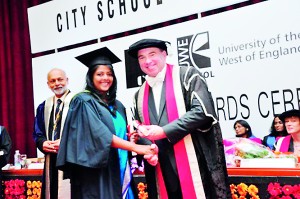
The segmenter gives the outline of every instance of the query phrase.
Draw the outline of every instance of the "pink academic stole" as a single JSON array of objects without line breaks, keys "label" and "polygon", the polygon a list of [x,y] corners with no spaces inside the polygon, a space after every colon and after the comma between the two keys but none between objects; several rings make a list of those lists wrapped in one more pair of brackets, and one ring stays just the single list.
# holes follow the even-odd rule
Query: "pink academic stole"
[{"label": "pink academic stole", "polygon": [[280,142],[280,139],[282,139],[282,142],[280,144],[279,151],[282,152],[288,152],[289,147],[291,138],[291,135],[287,135],[289,136],[279,138],[278,142]]},{"label": "pink academic stole", "polygon": [[[201,179],[199,167],[197,161],[196,156],[190,134],[186,136],[186,137],[174,145],[174,149],[176,161],[177,168],[180,181],[183,198],[193,199],[200,198],[205,198],[205,196]],[[173,82],[173,65],[167,65],[166,76],[166,101],[167,109],[168,121],[171,122],[179,118],[178,105],[176,102],[176,99]],[[159,163],[156,167],[158,188],[158,193],[161,199],[168,199],[168,197],[161,170]],[[144,123],[149,125],[150,121],[148,108],[149,86],[146,81],[143,102],[143,111]],[[193,170],[193,176],[191,175]],[[195,186],[195,185],[197,186],[197,191]],[[181,88],[179,90],[181,93]],[[176,87],[177,90],[179,89]],[[182,93],[179,94],[182,95]]]}]

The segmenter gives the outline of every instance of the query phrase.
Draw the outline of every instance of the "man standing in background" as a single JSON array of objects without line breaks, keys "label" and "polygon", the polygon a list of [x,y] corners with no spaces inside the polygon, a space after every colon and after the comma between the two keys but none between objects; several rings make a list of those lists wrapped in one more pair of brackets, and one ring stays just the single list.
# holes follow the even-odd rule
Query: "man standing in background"
[{"label": "man standing in background", "polygon": [[68,83],[68,78],[65,73],[62,69],[54,68],[48,72],[47,78],[47,82],[48,86],[55,95],[47,99],[42,103],[38,107],[36,111],[36,115],[34,123],[34,128],[33,137],[35,142],[38,149],[45,154],[45,161],[43,177],[42,194],[42,199],[51,199],[70,198],[70,186],[69,179],[63,180],[63,173],[56,168],[56,163],[57,153],[59,149],[61,133],[63,129],[65,119],[68,111],[70,100],[72,99],[73,95],[67,87]]}]

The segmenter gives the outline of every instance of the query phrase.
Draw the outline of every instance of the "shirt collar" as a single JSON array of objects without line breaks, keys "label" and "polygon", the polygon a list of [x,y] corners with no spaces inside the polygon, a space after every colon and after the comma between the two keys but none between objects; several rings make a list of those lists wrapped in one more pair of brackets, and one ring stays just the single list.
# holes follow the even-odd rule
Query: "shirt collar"
[{"label": "shirt collar", "polygon": [[166,65],[155,77],[151,77],[147,75],[146,76],[145,78],[150,87],[152,87],[156,85],[158,83],[162,83],[164,81],[166,72]]}]

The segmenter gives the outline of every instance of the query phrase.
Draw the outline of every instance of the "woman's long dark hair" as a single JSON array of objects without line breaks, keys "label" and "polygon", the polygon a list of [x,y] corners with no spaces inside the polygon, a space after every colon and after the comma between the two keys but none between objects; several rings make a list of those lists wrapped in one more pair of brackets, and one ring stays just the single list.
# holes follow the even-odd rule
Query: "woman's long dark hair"
[{"label": "woman's long dark hair", "polygon": [[288,134],[287,130],[286,129],[285,124],[284,126],[284,130],[282,131],[276,131],[275,126],[275,120],[278,116],[279,120],[280,118],[279,119],[280,114],[274,114],[274,116],[271,127],[270,128],[270,134],[268,135],[272,136],[276,136],[274,137],[281,136],[287,136]]},{"label": "woman's long dark hair", "polygon": [[235,125],[238,123],[244,127],[246,128],[247,139],[248,138],[252,136],[252,131],[250,125],[244,120],[238,120],[234,123],[233,127],[235,130]]},{"label": "woman's long dark hair", "polygon": [[113,78],[113,82],[111,87],[109,88],[108,92],[104,94],[99,92],[95,87],[93,83],[93,76],[95,72],[100,65],[96,65],[92,67],[89,67],[89,69],[86,75],[86,85],[85,89],[98,96],[102,101],[106,101],[108,105],[113,105],[114,107],[115,103],[117,90],[117,79],[112,65],[107,65],[111,70]]}]

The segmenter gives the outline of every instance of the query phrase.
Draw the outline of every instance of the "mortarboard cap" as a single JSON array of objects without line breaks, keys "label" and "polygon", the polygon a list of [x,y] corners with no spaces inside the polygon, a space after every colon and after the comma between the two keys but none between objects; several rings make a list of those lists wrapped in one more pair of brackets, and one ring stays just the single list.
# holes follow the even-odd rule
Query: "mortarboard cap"
[{"label": "mortarboard cap", "polygon": [[167,53],[167,43],[170,44],[170,42],[166,41],[159,40],[155,39],[143,39],[136,42],[129,47],[128,54],[133,57],[136,58],[137,58],[137,54],[138,50],[150,47],[156,47],[166,51]]},{"label": "mortarboard cap", "polygon": [[279,118],[283,123],[284,121],[287,117],[290,117],[295,116],[300,118],[300,110],[295,109],[291,109],[293,110],[286,111],[282,113],[279,117]]},{"label": "mortarboard cap", "polygon": [[94,66],[97,65],[110,65],[121,61],[119,58],[106,47],[105,47],[98,49],[81,55],[76,57],[74,57],[89,68]]}]

